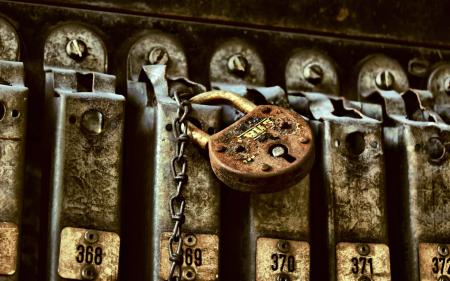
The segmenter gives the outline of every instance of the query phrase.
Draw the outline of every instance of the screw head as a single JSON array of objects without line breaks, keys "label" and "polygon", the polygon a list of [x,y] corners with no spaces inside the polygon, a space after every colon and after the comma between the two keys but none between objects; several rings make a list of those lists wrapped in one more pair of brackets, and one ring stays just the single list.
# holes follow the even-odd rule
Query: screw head
[{"label": "screw head", "polygon": [[277,281],[290,281],[290,276],[284,273],[281,273],[277,275],[276,280]]},{"label": "screw head", "polygon": [[169,56],[165,48],[161,47],[153,47],[150,51],[148,57],[149,63],[153,65],[156,64],[160,64],[164,65],[168,63],[169,59]]},{"label": "screw head", "polygon": [[303,70],[303,75],[306,80],[310,83],[314,85],[316,85],[322,82],[323,77],[324,73],[322,67],[319,65],[314,63],[312,64],[306,65]]},{"label": "screw head", "polygon": [[447,276],[443,275],[439,277],[438,280],[439,281],[450,281],[450,278]]},{"label": "screw head", "polygon": [[196,245],[197,241],[197,239],[195,235],[194,234],[190,234],[185,236],[183,241],[186,246],[191,247]]},{"label": "screw head", "polygon": [[371,281],[371,278],[365,275],[361,276],[358,280],[359,281]]},{"label": "screw head", "polygon": [[91,135],[96,135],[100,134],[103,130],[104,126],[103,114],[100,112],[96,110],[89,110],[84,113],[82,117],[81,124],[82,127],[84,132]]},{"label": "screw head", "polygon": [[444,85],[443,85],[444,87],[443,88],[445,92],[449,95],[450,95],[450,77],[447,77],[444,81]]},{"label": "screw head", "polygon": [[280,145],[278,145],[274,146],[271,150],[271,155],[275,157],[279,157],[284,155],[286,152],[286,150],[284,146]]},{"label": "screw head", "polygon": [[196,272],[195,271],[192,267],[189,267],[185,269],[183,274],[184,274],[185,279],[189,281],[195,280],[196,276]]},{"label": "screw head", "polygon": [[229,72],[230,72],[238,76],[242,76],[246,74],[248,72],[249,64],[247,59],[241,54],[233,54],[228,60],[227,65]]},{"label": "screw head", "polygon": [[360,255],[365,256],[369,255],[370,253],[370,247],[366,244],[359,244],[357,247],[357,251]]},{"label": "screw head", "polygon": [[290,249],[290,245],[288,241],[284,240],[279,240],[277,244],[277,246],[278,250],[284,253],[288,252]]},{"label": "screw head", "polygon": [[87,230],[84,235],[84,239],[87,243],[92,244],[98,242],[99,238],[99,236],[97,232],[93,230]]},{"label": "screw head", "polygon": [[77,39],[72,39],[67,43],[66,48],[66,52],[68,56],[75,60],[81,60],[86,57],[87,53],[87,47],[85,43],[81,40]]},{"label": "screw head", "polygon": [[92,265],[87,265],[83,267],[81,271],[81,276],[83,280],[94,280],[96,277],[97,276],[97,272],[94,266]]},{"label": "screw head", "polygon": [[438,245],[437,250],[439,255],[444,256],[450,255],[449,254],[449,247],[448,249],[447,245],[441,244],[443,245]]},{"label": "screw head", "polygon": [[395,80],[395,78],[392,72],[388,70],[385,70],[377,74],[375,81],[377,87],[383,90],[390,90],[393,88]]}]

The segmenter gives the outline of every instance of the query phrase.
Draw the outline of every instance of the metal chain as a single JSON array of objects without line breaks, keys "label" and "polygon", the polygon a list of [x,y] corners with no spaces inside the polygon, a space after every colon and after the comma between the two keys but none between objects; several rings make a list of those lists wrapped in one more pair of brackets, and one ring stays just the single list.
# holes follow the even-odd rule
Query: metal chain
[{"label": "metal chain", "polygon": [[186,171],[187,167],[187,162],[185,154],[186,145],[188,144],[189,140],[187,129],[187,118],[191,108],[189,101],[181,98],[177,92],[174,92],[174,98],[178,106],[177,114],[172,123],[173,133],[176,140],[176,155],[172,158],[171,167],[173,177],[176,187],[176,191],[170,198],[170,209],[171,219],[174,225],[171,236],[168,243],[169,259],[171,263],[170,271],[168,277],[168,281],[180,281],[182,276],[183,250],[182,251],[183,243],[181,237],[181,230],[185,220],[184,209],[185,211],[185,198],[182,196],[183,188],[187,182],[188,178]]}]

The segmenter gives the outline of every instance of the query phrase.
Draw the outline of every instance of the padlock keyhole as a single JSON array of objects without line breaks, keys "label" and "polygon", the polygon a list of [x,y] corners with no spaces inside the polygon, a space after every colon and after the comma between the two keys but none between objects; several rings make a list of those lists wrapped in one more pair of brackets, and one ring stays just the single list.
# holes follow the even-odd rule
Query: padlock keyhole
[{"label": "padlock keyhole", "polygon": [[296,158],[289,154],[288,148],[285,145],[281,144],[274,144],[276,145],[272,145],[269,150],[269,154],[274,157],[280,157],[286,160],[287,162],[292,163],[296,160]]}]

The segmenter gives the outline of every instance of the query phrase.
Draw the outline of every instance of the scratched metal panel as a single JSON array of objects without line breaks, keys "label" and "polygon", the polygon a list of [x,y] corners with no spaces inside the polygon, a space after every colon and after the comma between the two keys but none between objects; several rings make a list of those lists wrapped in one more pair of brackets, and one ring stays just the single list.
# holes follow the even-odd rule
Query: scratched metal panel
[{"label": "scratched metal panel", "polygon": [[[350,239],[368,241],[386,241],[387,237],[385,200],[384,189],[384,162],[382,144],[381,125],[368,123],[362,124],[348,122],[344,123],[325,121],[324,126],[325,141],[324,146],[325,174],[329,183],[331,200],[329,218],[330,235],[335,236],[335,241],[345,241]],[[356,155],[349,151],[346,139],[350,134],[358,131],[364,135],[365,147],[361,154]]]},{"label": "scratched metal panel", "polygon": [[[64,140],[62,151],[64,159],[62,168],[63,176],[63,194],[61,219],[64,225],[71,226],[83,226],[93,228],[117,231],[119,229],[120,207],[119,203],[122,147],[124,108],[124,102],[123,97],[113,94],[107,94],[95,95],[87,93],[61,94],[61,103],[65,105],[64,113],[61,117],[63,133],[60,137]],[[105,128],[102,134],[91,137],[83,134],[79,121],[73,124],[68,120],[75,115],[77,120],[81,120],[82,114],[91,109],[96,109],[103,113],[105,120]]]},{"label": "scratched metal panel", "polygon": [[0,66],[0,80],[5,81],[6,85],[0,85],[0,224],[2,224],[2,230],[0,236],[2,250],[0,250],[0,281],[13,281],[18,280],[19,276],[18,272],[20,261],[20,240],[22,228],[21,225],[21,219],[23,200],[23,190],[25,162],[25,142],[27,113],[28,91],[24,86],[23,64],[18,62],[11,62],[1,61]]},{"label": "scratched metal panel", "polygon": [[448,159],[438,164],[433,164],[429,162],[429,155],[426,146],[431,136],[439,136],[444,144],[450,142],[450,131],[441,131],[436,128],[429,127],[424,128],[409,126],[405,126],[403,139],[406,151],[406,161],[408,168],[409,195],[411,224],[413,235],[419,240],[425,242],[444,242],[449,240],[450,232],[450,162]]},{"label": "scratched metal panel", "polygon": [[310,234],[310,223],[309,219],[310,211],[309,195],[310,191],[310,181],[308,175],[302,181],[290,188],[279,192],[266,194],[252,194],[250,207],[252,228],[258,236],[269,236],[284,235],[286,239],[300,239],[308,241]]}]

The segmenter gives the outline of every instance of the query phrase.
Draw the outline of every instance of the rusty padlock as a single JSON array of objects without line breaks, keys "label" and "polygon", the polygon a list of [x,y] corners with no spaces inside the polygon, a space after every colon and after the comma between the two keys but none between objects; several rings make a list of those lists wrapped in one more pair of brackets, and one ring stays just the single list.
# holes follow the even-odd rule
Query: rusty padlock
[{"label": "rusty padlock", "polygon": [[220,101],[229,103],[246,115],[225,129],[211,136],[201,130],[191,123],[187,124],[192,141],[208,151],[212,168],[217,177],[229,187],[242,191],[265,193],[278,191],[291,186],[298,182],[310,172],[314,161],[314,142],[311,129],[305,119],[295,112],[288,109],[272,105],[263,105],[257,106],[248,100],[231,92],[219,91],[212,91],[197,95],[190,99],[191,102],[201,104]]}]

